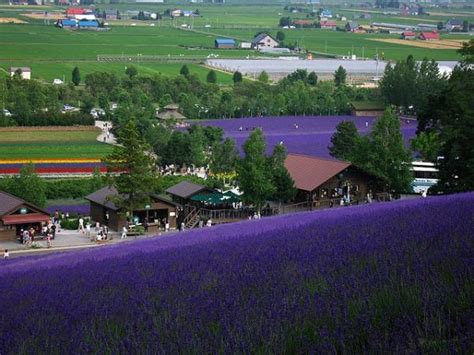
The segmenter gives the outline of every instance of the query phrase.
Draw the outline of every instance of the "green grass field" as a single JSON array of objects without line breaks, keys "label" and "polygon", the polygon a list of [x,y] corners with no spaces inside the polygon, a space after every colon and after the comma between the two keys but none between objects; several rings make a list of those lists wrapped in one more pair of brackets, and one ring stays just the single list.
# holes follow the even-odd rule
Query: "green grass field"
[{"label": "green grass field", "polygon": [[26,128],[19,131],[6,131],[0,130],[0,159],[77,159],[81,158],[88,159],[100,159],[112,151],[112,146],[97,141],[96,138],[99,132],[94,130],[68,130],[46,129]]},{"label": "green grass field", "polygon": [[[214,48],[215,37],[226,36],[249,42],[258,31],[266,30],[275,36],[280,17],[306,18],[306,13],[291,14],[283,9],[283,5],[247,5],[173,4],[153,5],[118,4],[113,6],[121,11],[134,10],[162,11],[175,7],[192,10],[199,9],[202,16],[194,18],[182,17],[173,21],[169,18],[156,22],[154,27],[149,26],[149,22],[142,22],[135,26],[121,26],[111,22],[111,30],[107,32],[61,30],[51,25],[43,25],[41,21],[28,19],[22,16],[26,8],[0,6],[0,17],[18,17],[31,23],[23,25],[0,24],[0,71],[12,66],[28,66],[32,68],[34,78],[52,81],[55,77],[70,81],[71,71],[76,65],[80,68],[82,76],[94,71],[108,71],[123,75],[127,62],[105,63],[97,62],[97,54],[130,56],[134,55],[179,56],[183,58],[205,58],[211,54],[218,54],[220,58],[241,58],[260,55],[252,50],[218,50]],[[359,34],[313,29],[284,30],[287,42],[296,42],[303,48],[314,52],[341,55],[355,54],[359,57],[373,58],[376,53],[388,60],[401,60],[412,54],[418,61],[425,57],[437,60],[456,60],[460,58],[455,49],[427,49],[372,41],[377,38],[398,38],[399,35]],[[377,10],[371,9],[371,20],[356,20],[361,24],[367,24],[375,21],[413,24],[445,21],[454,16],[474,22],[474,12],[444,13],[418,17],[388,16]],[[173,76],[177,74],[182,64],[162,62],[152,63],[133,63],[142,74],[161,74]],[[333,7],[333,12],[351,19],[359,17],[361,9]],[[197,64],[189,64],[191,71],[204,80],[209,70]],[[231,84],[231,76],[224,73],[218,73],[218,84]],[[447,38],[468,40],[469,36],[443,35]],[[182,24],[193,25],[193,31],[178,29]],[[97,8],[106,9],[112,6],[98,4]],[[61,9],[53,6],[49,11]]]}]

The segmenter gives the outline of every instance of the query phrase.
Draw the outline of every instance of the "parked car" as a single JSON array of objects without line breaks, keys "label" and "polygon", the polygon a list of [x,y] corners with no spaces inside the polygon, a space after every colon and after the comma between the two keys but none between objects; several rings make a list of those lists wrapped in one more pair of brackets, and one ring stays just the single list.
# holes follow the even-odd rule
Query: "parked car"
[{"label": "parked car", "polygon": [[3,109],[3,115],[7,117],[11,117],[12,115],[10,111],[6,109]]}]

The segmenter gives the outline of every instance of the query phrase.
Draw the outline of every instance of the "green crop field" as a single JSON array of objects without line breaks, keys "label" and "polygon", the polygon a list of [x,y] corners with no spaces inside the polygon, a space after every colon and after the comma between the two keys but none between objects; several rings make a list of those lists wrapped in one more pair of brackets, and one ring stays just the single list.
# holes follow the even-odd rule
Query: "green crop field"
[{"label": "green crop field", "polygon": [[[195,61],[203,61],[210,55],[217,55],[221,58],[238,58],[253,57],[261,54],[251,50],[219,50],[214,48],[214,38],[223,36],[249,42],[257,32],[266,30],[274,36],[278,30],[279,17],[290,16],[295,19],[307,19],[307,12],[293,14],[285,10],[283,4],[225,5],[197,4],[113,4],[121,13],[130,10],[145,10],[163,13],[168,8],[180,8],[190,10],[199,9],[200,17],[181,17],[173,20],[167,16],[150,27],[151,22],[134,20],[118,22],[110,21],[111,30],[106,32],[64,30],[43,24],[41,20],[33,20],[23,16],[26,10],[34,7],[18,8],[0,5],[0,17],[13,17],[28,21],[25,25],[0,24],[0,72],[11,66],[30,66],[34,78],[50,81],[55,78],[70,80],[72,70],[76,65],[80,68],[82,76],[94,71],[108,71],[123,75],[127,62],[109,63],[97,62],[97,55],[138,56],[161,56],[154,62],[132,62],[142,74],[152,74],[177,75],[182,64],[166,59],[175,57],[195,63],[189,65],[191,71],[204,80],[209,70]],[[376,41],[374,39],[396,39],[399,35],[361,34],[312,29],[283,30],[286,36],[285,43],[296,43],[303,48],[318,53],[341,55],[355,54],[359,57],[373,58],[377,54],[387,60],[401,60],[411,54],[417,59],[456,60],[460,58],[455,49],[429,49]],[[371,18],[363,20],[357,19],[364,9],[333,7],[333,12],[366,25],[372,22],[386,22],[411,24],[426,23],[433,24],[457,16],[472,23],[474,19],[474,11],[443,12],[439,9],[430,16],[393,16],[374,9],[369,10]],[[218,73],[218,84],[231,84],[231,76],[225,73]],[[443,35],[443,38],[469,40],[467,35]],[[97,4],[98,9],[106,9],[113,6]],[[65,10],[57,7],[49,7],[47,11]],[[191,26],[192,30],[180,29],[182,25]],[[339,21],[338,25],[342,27],[345,22]],[[311,8],[303,6],[306,10]]]},{"label": "green crop field", "polygon": [[24,128],[20,130],[0,130],[0,159],[32,159],[36,160],[43,159],[100,159],[112,151],[112,146],[97,141],[96,138],[99,132],[95,130],[78,130],[50,129]]}]

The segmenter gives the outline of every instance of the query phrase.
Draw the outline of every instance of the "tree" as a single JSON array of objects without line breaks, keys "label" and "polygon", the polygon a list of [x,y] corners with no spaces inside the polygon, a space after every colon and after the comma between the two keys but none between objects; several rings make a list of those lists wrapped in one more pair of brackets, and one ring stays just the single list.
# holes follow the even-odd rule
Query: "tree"
[{"label": "tree", "polygon": [[242,79],[242,75],[239,71],[235,71],[233,75],[233,82],[236,83],[242,82],[243,78]]},{"label": "tree", "polygon": [[342,160],[353,161],[353,155],[357,148],[359,141],[360,137],[356,127],[353,121],[341,121],[336,127],[336,131],[331,138],[332,146],[329,147],[330,154],[334,157]]},{"label": "tree", "polygon": [[78,67],[77,66],[73,68],[72,75],[72,81],[75,86],[78,86],[81,80],[80,72]]},{"label": "tree", "polygon": [[181,67],[180,72],[180,74],[186,77],[190,74],[190,72],[186,64],[185,64]]},{"label": "tree", "polygon": [[239,157],[238,152],[235,145],[235,141],[231,138],[227,138],[222,142],[216,142],[213,146],[212,151],[211,162],[210,167],[212,172],[217,174],[224,173],[230,173],[235,171],[237,162]]},{"label": "tree", "polygon": [[311,72],[310,72],[307,79],[307,83],[312,86],[316,86],[317,84],[318,78],[315,72],[313,71]]},{"label": "tree", "polygon": [[126,67],[125,74],[128,75],[130,79],[131,79],[138,74],[138,72],[135,66],[131,65],[130,65]]},{"label": "tree", "polygon": [[410,191],[410,184],[413,178],[409,168],[411,161],[411,155],[404,145],[403,137],[400,131],[400,121],[390,108],[387,108],[382,117],[378,119],[370,135],[371,145],[371,151],[365,166],[368,171],[383,181],[388,190],[397,193],[403,193]]},{"label": "tree", "polygon": [[245,156],[238,165],[238,177],[239,185],[243,193],[243,200],[247,203],[253,205],[259,213],[263,205],[268,198],[271,197],[275,190],[273,182],[272,170],[268,168],[267,159],[265,155],[266,146],[265,139],[261,130],[257,129],[252,132],[247,140],[244,144],[243,148]]},{"label": "tree", "polygon": [[469,22],[466,20],[463,21],[463,26],[462,31],[465,32],[469,32]]},{"label": "tree", "polygon": [[296,193],[296,189],[292,178],[289,173],[284,164],[287,154],[285,146],[283,144],[279,144],[274,146],[273,152],[270,158],[270,167],[272,170],[272,178],[275,191],[271,197],[280,203],[290,201],[295,197]]},{"label": "tree", "polygon": [[154,159],[150,153],[150,148],[147,143],[143,140],[136,124],[136,120],[131,119],[118,131],[118,139],[121,145],[114,146],[113,152],[106,157],[104,161],[106,163],[110,185],[114,186],[117,190],[118,194],[113,200],[117,207],[123,211],[127,211],[133,217],[133,210],[143,207],[149,200],[149,193],[153,191],[153,187],[155,182],[155,164]]},{"label": "tree", "polygon": [[269,79],[269,77],[266,71],[262,71],[259,75],[258,77],[258,81],[262,83],[268,83]]},{"label": "tree", "polygon": [[206,80],[209,83],[214,83],[214,85],[217,81],[217,76],[215,71],[214,70],[210,70],[207,75]]},{"label": "tree", "polygon": [[345,69],[341,66],[339,66],[339,68],[335,71],[334,78],[335,85],[338,87],[345,85],[346,81],[347,73]]},{"label": "tree", "polygon": [[44,207],[46,203],[46,185],[44,181],[36,174],[35,170],[35,166],[32,164],[27,164],[21,168],[19,176],[14,178],[11,183],[11,193],[16,196],[21,198],[39,207]]},{"label": "tree", "polygon": [[441,145],[440,146],[439,134],[435,131],[428,131],[426,132],[420,132],[411,142],[411,147],[413,151],[418,152],[421,156],[422,160],[430,162],[436,162],[440,151]]},{"label": "tree", "polygon": [[474,69],[471,65],[474,61],[474,40],[470,40],[459,52],[463,55],[463,60],[453,71],[448,81],[447,86],[440,94],[430,98],[430,104],[423,114],[424,120],[424,127],[419,127],[419,134],[423,131],[429,132],[434,131],[438,134],[440,147],[439,154],[442,158],[439,162],[439,177],[438,190],[442,192],[457,192],[474,190],[474,147],[472,143],[474,139],[474,108],[472,104],[474,100]]},{"label": "tree", "polygon": [[284,41],[285,39],[285,35],[283,31],[278,31],[276,34],[276,39],[280,42]]},{"label": "tree", "polygon": [[282,27],[287,27],[291,25],[292,25],[293,21],[292,21],[291,17],[281,17],[279,21],[279,26]]}]

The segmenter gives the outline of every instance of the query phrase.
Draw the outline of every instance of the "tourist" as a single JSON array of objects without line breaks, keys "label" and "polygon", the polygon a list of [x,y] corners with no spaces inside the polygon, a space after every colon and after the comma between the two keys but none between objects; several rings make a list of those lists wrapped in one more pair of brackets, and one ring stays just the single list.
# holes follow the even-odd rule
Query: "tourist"
[{"label": "tourist", "polygon": [[145,218],[143,224],[145,233],[148,233],[148,222],[147,218]]},{"label": "tourist", "polygon": [[212,225],[212,220],[209,218],[206,224],[207,227],[211,227]]},{"label": "tourist", "polygon": [[4,254],[4,258],[5,260],[9,258],[9,253],[8,249],[5,249]]},{"label": "tourist", "polygon": [[199,221],[199,225],[198,223],[199,228],[203,228],[204,224],[204,222],[201,218]]},{"label": "tourist", "polygon": [[165,222],[165,231],[168,232],[170,228],[169,222],[167,219]]},{"label": "tourist", "polygon": [[127,238],[127,234],[128,230],[127,230],[126,226],[123,226],[122,230],[121,239],[125,239]]},{"label": "tourist", "polygon": [[90,237],[91,233],[91,227],[90,223],[87,223],[86,226],[86,237]]},{"label": "tourist", "polygon": [[421,195],[424,199],[425,198],[427,197],[427,189],[423,189],[425,190],[422,190]]},{"label": "tourist", "polygon": [[339,204],[340,206],[344,206],[344,200],[345,199],[341,198]]},{"label": "tourist", "polygon": [[95,232],[98,232],[100,229],[100,222],[96,221],[95,228]]},{"label": "tourist", "polygon": [[106,239],[107,241],[108,237],[108,231],[109,233],[108,228],[105,224],[103,227],[103,231],[104,239]]},{"label": "tourist", "polygon": [[59,222],[59,215],[60,215],[58,210],[56,209],[54,213],[53,220],[53,224],[58,224]]},{"label": "tourist", "polygon": [[46,238],[47,242],[47,248],[51,248],[52,246],[51,242],[52,234],[50,233],[48,233]]},{"label": "tourist", "polygon": [[83,234],[85,233],[84,226],[84,220],[81,216],[79,219],[78,226],[78,233],[80,230]]},{"label": "tourist", "polygon": [[181,222],[180,227],[180,231],[184,231],[185,229],[185,223],[183,222]]}]

